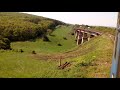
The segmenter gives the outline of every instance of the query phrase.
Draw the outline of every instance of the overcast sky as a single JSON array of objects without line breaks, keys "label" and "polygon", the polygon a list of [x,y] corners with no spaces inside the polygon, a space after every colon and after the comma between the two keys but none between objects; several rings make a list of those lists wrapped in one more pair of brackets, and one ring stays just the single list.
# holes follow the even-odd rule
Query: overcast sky
[{"label": "overcast sky", "polygon": [[62,21],[66,23],[75,24],[83,24],[90,25],[105,26],[116,27],[117,23],[117,18],[118,12],[23,12],[26,13],[35,15],[42,16],[50,18],[55,19]]}]

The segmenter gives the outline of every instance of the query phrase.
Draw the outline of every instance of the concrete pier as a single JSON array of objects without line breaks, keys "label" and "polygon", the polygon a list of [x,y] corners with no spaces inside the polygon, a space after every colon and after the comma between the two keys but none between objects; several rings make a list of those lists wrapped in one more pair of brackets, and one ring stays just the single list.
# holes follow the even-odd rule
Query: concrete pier
[{"label": "concrete pier", "polygon": [[101,33],[97,32],[92,32],[94,31],[80,29],[76,29],[74,32],[75,36],[75,39],[77,39],[77,45],[78,45],[90,40],[90,38],[91,38],[101,35]]}]

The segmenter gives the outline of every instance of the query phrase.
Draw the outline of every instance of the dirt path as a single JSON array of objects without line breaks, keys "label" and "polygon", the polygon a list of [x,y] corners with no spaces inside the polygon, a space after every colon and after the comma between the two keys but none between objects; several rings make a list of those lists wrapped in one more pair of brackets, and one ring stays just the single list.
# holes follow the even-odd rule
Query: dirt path
[{"label": "dirt path", "polygon": [[[32,56],[41,60],[57,60],[61,59],[62,60],[68,58],[73,58],[79,56],[81,54],[77,54],[79,53],[73,51],[73,52],[64,53],[54,54],[44,54],[40,53],[35,55],[32,55]],[[74,54],[73,55],[73,53],[74,53]]]},{"label": "dirt path", "polygon": [[[73,50],[72,51],[68,51],[63,53],[51,54],[46,54],[40,53],[33,55],[32,56],[32,57],[42,60],[57,60],[61,59],[62,60],[68,58],[74,58],[79,56],[82,55],[86,54],[88,51],[88,50],[92,50],[95,48],[91,48],[83,51],[82,47],[81,49],[80,47],[82,46],[79,46],[79,47]],[[81,52],[82,52],[82,53],[81,54]]]}]

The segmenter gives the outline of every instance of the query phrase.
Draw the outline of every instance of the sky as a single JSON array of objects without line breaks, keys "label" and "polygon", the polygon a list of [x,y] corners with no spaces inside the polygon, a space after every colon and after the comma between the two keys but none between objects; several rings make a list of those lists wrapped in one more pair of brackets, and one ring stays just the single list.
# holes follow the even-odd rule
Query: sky
[{"label": "sky", "polygon": [[73,24],[81,24],[97,26],[103,26],[116,27],[117,25],[117,20],[118,12],[23,12],[21,13],[26,13],[36,15],[45,17],[55,19],[62,21],[66,23]]}]

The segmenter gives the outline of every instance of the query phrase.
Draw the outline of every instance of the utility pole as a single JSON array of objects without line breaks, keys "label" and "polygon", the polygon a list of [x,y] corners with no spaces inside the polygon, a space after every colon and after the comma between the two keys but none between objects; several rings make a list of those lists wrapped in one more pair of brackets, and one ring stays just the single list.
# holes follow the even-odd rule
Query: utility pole
[{"label": "utility pole", "polygon": [[115,40],[115,42],[114,46],[115,44],[114,49],[112,61],[112,64],[110,76],[112,78],[120,78],[120,12],[118,12],[118,17],[117,24],[117,28]]}]

